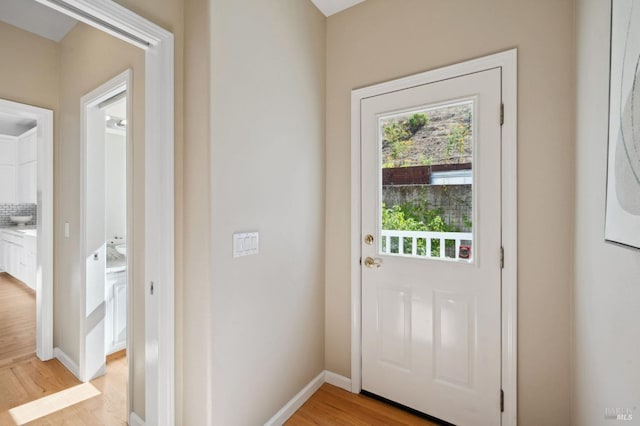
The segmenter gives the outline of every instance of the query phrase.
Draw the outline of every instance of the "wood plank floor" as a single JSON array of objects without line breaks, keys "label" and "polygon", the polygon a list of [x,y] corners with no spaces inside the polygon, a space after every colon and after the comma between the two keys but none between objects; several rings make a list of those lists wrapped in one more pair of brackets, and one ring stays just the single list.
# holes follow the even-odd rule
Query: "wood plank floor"
[{"label": "wood plank floor", "polygon": [[127,425],[127,359],[124,351],[108,357],[107,374],[86,384],[82,384],[56,360],[42,362],[35,355],[35,294],[20,282],[5,274],[0,274],[0,426],[29,425],[51,426],[66,425]]},{"label": "wood plank floor", "polygon": [[0,273],[0,368],[30,357],[35,353],[36,345],[35,335],[36,331],[36,307],[35,292],[24,284],[5,273]]},{"label": "wood plank floor", "polygon": [[126,356],[111,358],[107,364],[107,374],[86,384],[82,384],[56,360],[42,362],[34,356],[11,366],[0,369],[0,425],[9,426],[26,424],[43,426],[82,425],[127,425],[127,365]]},{"label": "wood plank floor", "polygon": [[285,424],[289,426],[300,425],[304,426],[313,425],[322,425],[331,426],[335,425],[356,426],[387,425],[391,426],[410,425],[437,426],[437,424],[421,418],[382,402],[365,396],[354,394],[325,383]]}]

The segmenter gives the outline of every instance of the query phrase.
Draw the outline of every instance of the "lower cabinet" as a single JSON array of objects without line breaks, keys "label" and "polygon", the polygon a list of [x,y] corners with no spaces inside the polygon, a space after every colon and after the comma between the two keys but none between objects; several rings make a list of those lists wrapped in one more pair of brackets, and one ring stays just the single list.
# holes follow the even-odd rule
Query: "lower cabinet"
[{"label": "lower cabinet", "polygon": [[33,236],[28,236],[22,235],[18,232],[7,230],[0,230],[0,269],[26,284],[26,285],[35,290],[36,285],[37,263],[37,238]]},{"label": "lower cabinet", "polygon": [[120,350],[126,348],[127,328],[127,291],[126,270],[113,273],[107,272],[106,276],[105,297],[106,301],[105,336],[105,346],[107,355]]}]

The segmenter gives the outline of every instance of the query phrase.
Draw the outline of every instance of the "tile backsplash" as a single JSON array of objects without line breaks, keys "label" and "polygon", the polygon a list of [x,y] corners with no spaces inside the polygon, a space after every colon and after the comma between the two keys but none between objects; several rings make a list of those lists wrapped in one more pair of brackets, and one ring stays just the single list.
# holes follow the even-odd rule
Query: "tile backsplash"
[{"label": "tile backsplash", "polygon": [[37,221],[37,204],[10,204],[0,203],[0,227],[6,227],[15,226],[15,223],[11,222],[10,216],[33,216],[32,220],[26,224],[27,226],[32,225],[36,225]]}]

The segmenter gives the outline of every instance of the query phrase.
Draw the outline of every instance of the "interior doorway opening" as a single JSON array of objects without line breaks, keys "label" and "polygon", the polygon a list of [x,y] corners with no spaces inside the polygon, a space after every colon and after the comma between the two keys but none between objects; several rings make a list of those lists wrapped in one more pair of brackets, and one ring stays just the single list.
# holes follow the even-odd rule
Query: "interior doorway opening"
[{"label": "interior doorway opening", "polygon": [[[53,358],[53,308],[52,304],[53,282],[53,111],[7,100],[0,100],[0,191],[0,268],[4,278],[20,291],[23,302],[35,307],[26,319],[28,325],[26,330],[6,329],[5,333],[22,333],[6,337],[11,339],[18,338],[22,344],[12,348],[10,344],[4,345],[6,360],[35,353],[43,361]],[[4,309],[12,309],[8,302]]]},{"label": "interior doorway opening", "polygon": [[[133,123],[130,92],[132,81],[132,70],[127,70],[81,98],[82,150],[81,186],[82,200],[81,226],[83,262],[82,309],[80,365],[80,379],[86,382],[106,374],[108,379],[109,372],[126,370],[131,382],[131,369],[129,365],[134,351],[129,339],[132,324],[130,287],[133,256],[128,237],[132,235],[132,136],[131,128]],[[130,391],[127,391],[129,402],[130,406]]]}]

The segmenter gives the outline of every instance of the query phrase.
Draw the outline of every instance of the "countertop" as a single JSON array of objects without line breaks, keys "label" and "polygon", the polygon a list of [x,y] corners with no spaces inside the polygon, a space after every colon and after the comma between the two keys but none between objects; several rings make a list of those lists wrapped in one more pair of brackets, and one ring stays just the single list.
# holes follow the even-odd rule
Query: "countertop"
[{"label": "countertop", "polygon": [[4,227],[0,228],[0,231],[8,231],[12,233],[24,236],[28,236],[37,237],[37,227],[35,226],[11,226],[9,227]]}]

